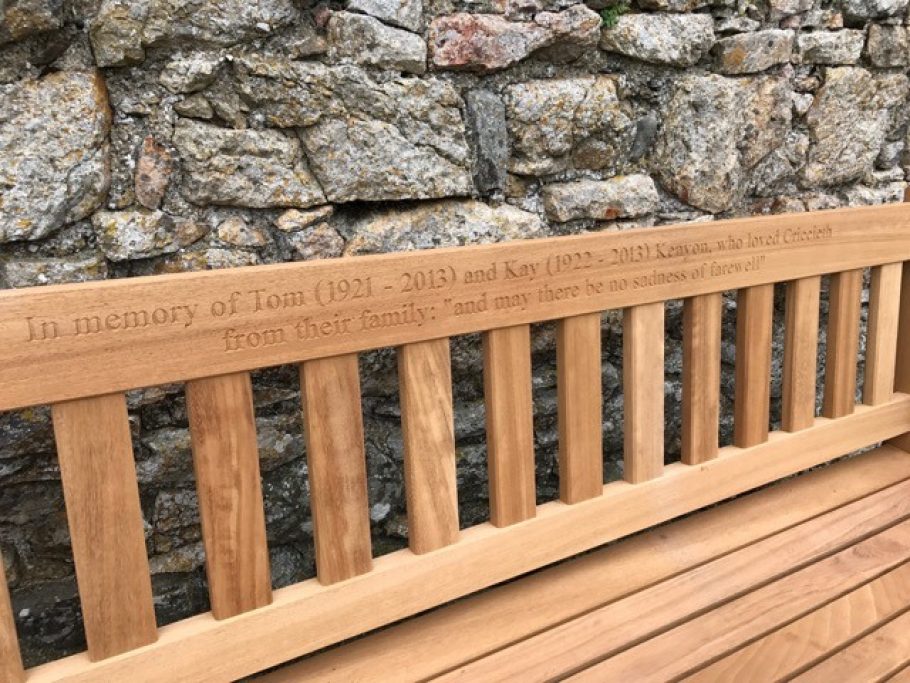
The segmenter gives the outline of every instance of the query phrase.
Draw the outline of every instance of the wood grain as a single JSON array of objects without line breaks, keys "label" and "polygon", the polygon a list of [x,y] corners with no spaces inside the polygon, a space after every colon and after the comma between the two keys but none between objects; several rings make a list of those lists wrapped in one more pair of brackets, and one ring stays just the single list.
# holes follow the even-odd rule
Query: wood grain
[{"label": "wood grain", "polygon": [[664,461],[664,303],[657,303],[625,309],[623,328],[624,461],[625,480],[631,483],[638,483],[658,477],[663,473]]},{"label": "wood grain", "polygon": [[[29,406],[384,347],[758,285],[910,259],[910,205],[892,205],[742,219],[459,248],[169,275],[0,292],[0,344],[7,362],[0,366],[0,410]],[[731,234],[757,238],[730,250],[726,244]],[[692,250],[700,250],[705,259],[693,260]]]},{"label": "wood grain", "polygon": [[910,396],[898,393],[890,404],[876,407],[859,406],[854,414],[838,420],[819,419],[813,428],[795,433],[775,433],[768,442],[750,449],[724,448],[716,459],[693,468],[679,463],[667,467],[663,476],[634,486],[622,481],[606,484],[603,496],[569,506],[557,501],[539,506],[536,518],[504,529],[485,524],[464,530],[458,543],[418,557],[406,550],[376,558],[374,571],[328,587],[312,580],[275,591],[273,604],[220,622],[205,614],[162,628],[159,642],[94,665],[79,655],[33,669],[29,683],[50,681],[161,680],[177,683],[240,678],[577,554],[822,463],[840,455],[910,430]]},{"label": "wood grain", "polygon": [[829,288],[829,313],[827,331],[827,353],[823,409],[822,413],[825,417],[836,418],[849,414],[853,411],[855,403],[861,299],[863,270],[853,270],[836,274],[831,276]]},{"label": "wood grain", "polygon": [[908,666],[894,674],[892,677],[887,679],[889,683],[906,683],[910,682],[910,664]]},{"label": "wood grain", "polygon": [[846,459],[697,513],[477,594],[287,666],[263,677],[261,683],[284,683],[330,679],[368,683],[399,683],[425,680],[513,644],[642,589],[899,482],[910,478],[910,459],[899,450],[883,446],[858,458]]},{"label": "wood grain", "polygon": [[53,423],[89,656],[95,662],[156,641],[157,634],[149,568],[125,396],[121,393],[52,405]]},{"label": "wood grain", "polygon": [[687,299],[684,303],[683,326],[683,380],[681,453],[683,463],[694,465],[715,458],[719,447],[719,411],[721,350],[722,293],[715,293]]},{"label": "wood grain", "polygon": [[737,304],[734,424],[734,445],[741,447],[750,447],[766,441],[769,434],[770,404],[771,337],[772,331],[774,287],[769,284],[739,290]]},{"label": "wood grain", "polygon": [[3,559],[0,555],[0,681],[11,683],[21,683],[26,680],[19,648],[17,634],[6,577]]},{"label": "wood grain", "polygon": [[[749,592],[851,546],[868,535],[879,533],[910,515],[910,482],[901,484],[777,534],[588,613],[496,653],[463,666],[438,680],[450,683],[456,681],[522,681],[528,683],[555,680],[615,654],[615,663],[595,668],[600,681],[610,681],[667,680],[687,672],[682,663],[689,665],[703,654],[708,638],[721,638],[737,624],[725,623],[725,629],[700,626],[697,618],[690,629],[687,620],[727,602],[733,596]],[[910,523],[898,537],[903,543],[891,554],[881,552],[883,541],[876,544],[875,567],[880,567],[883,553],[892,564],[910,556]],[[758,614],[752,609],[732,612],[748,622],[757,622]],[[831,586],[812,594],[817,601],[831,594]],[[684,624],[664,637],[657,635],[677,624]],[[776,601],[765,591],[769,612]],[[750,605],[757,604],[749,598],[743,598]],[[689,647],[679,643],[688,639]],[[861,576],[851,579],[861,583]]]},{"label": "wood grain", "polygon": [[[910,388],[910,262],[905,262],[903,266],[897,348],[898,350],[895,373],[895,390],[902,392]],[[892,445],[910,452],[910,432],[892,440]]]},{"label": "wood grain", "polygon": [[456,542],[459,532],[450,348],[448,338],[406,345],[398,349],[398,363],[401,403],[409,548],[416,554],[426,553]]},{"label": "wood grain", "polygon": [[864,638],[852,644],[793,680],[802,683],[829,683],[834,680],[871,681],[881,681],[901,672],[910,664],[910,613],[904,613]]},{"label": "wood grain", "polygon": [[322,584],[332,584],[370,571],[372,564],[369,511],[358,359],[355,354],[306,362],[300,367],[311,503],[316,551],[317,578]]},{"label": "wood grain", "polygon": [[560,501],[571,504],[601,495],[603,487],[602,385],[601,354],[601,314],[597,313],[560,320],[557,329],[558,415]]},{"label": "wood grain", "polygon": [[521,326],[492,330],[484,334],[484,380],[490,499],[490,519],[494,526],[503,527],[534,517],[536,508],[535,461],[533,437],[533,415],[531,381],[530,330],[528,326]]},{"label": "wood grain", "polygon": [[268,604],[271,600],[271,578],[261,483],[251,381],[247,372],[187,382],[186,398],[205,552],[209,593],[213,615],[217,619],[224,619]]},{"label": "wood grain", "polygon": [[816,394],[821,278],[816,276],[793,281],[787,284],[784,358],[782,396],[782,428],[786,431],[797,431],[812,426],[816,416]]},{"label": "wood grain", "polygon": [[893,393],[897,352],[898,323],[900,311],[901,283],[903,264],[897,263],[873,268],[871,279],[863,395],[863,401],[868,405],[877,405],[888,401]]},{"label": "wood grain", "polygon": [[[712,611],[588,668],[567,680],[577,683],[585,681],[617,681],[664,682],[685,675],[701,665],[810,612],[905,563],[910,559],[910,521],[905,521],[768,585],[756,589]],[[874,680],[852,662],[853,666],[845,662],[842,666],[825,667],[825,676],[810,677],[805,680],[832,681],[838,680],[861,681]],[[892,643],[880,642],[878,653],[881,658],[887,658],[887,646]],[[904,648],[903,660],[910,658],[910,650]],[[910,640],[902,638],[900,642],[910,644]]]},{"label": "wood grain", "polygon": [[881,624],[901,614],[910,606],[910,566],[904,565],[793,622],[782,627],[685,678],[686,683],[712,683],[725,680],[744,683],[779,680],[808,668],[818,661],[850,644]]}]

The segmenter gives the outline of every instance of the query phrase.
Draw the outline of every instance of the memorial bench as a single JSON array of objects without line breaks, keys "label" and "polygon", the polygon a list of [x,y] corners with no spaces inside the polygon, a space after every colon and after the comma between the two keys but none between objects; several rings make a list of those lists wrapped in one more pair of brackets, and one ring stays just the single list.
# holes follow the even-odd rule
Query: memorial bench
[{"label": "memorial bench", "polygon": [[[51,404],[88,652],[23,671],[7,589],[0,561],[0,681],[229,681],[265,671],[263,681],[446,680],[769,680],[798,675],[804,680],[907,680],[910,661],[910,259],[910,205],[892,205],[500,244],[0,292],[0,411]],[[157,627],[124,391],[185,381],[212,612]],[[299,362],[318,578],[272,591],[249,371]],[[398,347],[409,549],[372,557],[357,354],[384,347]],[[459,530],[449,337],[483,331],[490,522]],[[557,320],[560,500],[536,504],[529,324]],[[601,359],[601,311],[623,309],[624,481],[603,482]],[[684,299],[682,462],[664,464],[664,303]],[[722,292],[736,292],[734,444],[719,447]],[[787,283],[781,430],[769,433],[774,284]],[[831,277],[823,409],[815,416],[821,276]],[[865,268],[872,268],[862,403],[855,406],[862,287]]]}]

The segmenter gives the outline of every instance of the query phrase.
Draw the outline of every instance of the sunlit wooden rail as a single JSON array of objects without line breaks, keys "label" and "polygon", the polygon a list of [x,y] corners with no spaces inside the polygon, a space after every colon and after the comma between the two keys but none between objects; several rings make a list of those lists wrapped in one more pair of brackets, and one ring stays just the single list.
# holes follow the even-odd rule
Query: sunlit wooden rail
[{"label": "sunlit wooden rail", "polygon": [[[910,448],[910,206],[900,205],[768,217],[482,246],[0,292],[0,411],[51,404],[88,652],[23,671],[4,577],[0,572],[0,678],[4,681],[226,681],[252,674],[883,441]],[[185,381],[212,612],[159,628],[155,618],[124,391]],[[249,371],[285,363],[299,364],[318,578],[272,592]],[[389,346],[398,348],[410,549],[374,558],[370,538],[358,353]],[[449,337],[483,332],[491,522],[459,531]],[[560,500],[538,506],[535,499],[530,323],[557,320]],[[625,481],[603,482],[600,313],[614,308],[624,310]],[[682,463],[664,464],[664,303],[684,299],[684,349]],[[719,448],[722,292],[737,290],[734,444]],[[768,431],[774,285],[786,286],[783,431]],[[820,290],[823,276],[831,283],[822,415],[815,409]],[[872,268],[863,404],[856,401],[861,288],[865,268]]]}]

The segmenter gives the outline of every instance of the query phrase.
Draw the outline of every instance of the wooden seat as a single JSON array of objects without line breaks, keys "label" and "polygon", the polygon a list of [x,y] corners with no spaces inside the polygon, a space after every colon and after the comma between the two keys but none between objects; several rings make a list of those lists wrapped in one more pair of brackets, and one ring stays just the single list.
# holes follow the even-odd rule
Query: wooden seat
[{"label": "wooden seat", "polygon": [[[883,680],[910,665],[906,628],[910,594],[910,204],[777,216],[502,244],[0,292],[0,411],[51,404],[88,651],[24,671],[0,561],[0,681],[230,681],[261,673],[266,681],[327,680],[765,680],[797,676],[810,680]],[[129,389],[184,382],[212,611],[166,626],[156,624],[125,394]],[[318,577],[276,591],[271,586],[250,371],[286,363],[298,364]],[[409,548],[376,558],[371,542],[358,354],[385,346],[398,349]],[[451,336],[482,332],[490,505],[490,522],[463,529],[459,523],[450,350]],[[537,504],[530,324],[556,320],[560,500]],[[603,483],[601,312],[623,310],[624,480]],[[684,300],[681,461],[669,463],[664,452],[664,310],[671,298]],[[719,444],[723,293],[736,289],[735,386],[733,445]],[[775,284],[786,288],[781,429],[772,431],[770,403]],[[819,311],[823,277],[830,292],[822,414],[815,415]],[[871,273],[861,405],[855,402],[864,269]]]}]

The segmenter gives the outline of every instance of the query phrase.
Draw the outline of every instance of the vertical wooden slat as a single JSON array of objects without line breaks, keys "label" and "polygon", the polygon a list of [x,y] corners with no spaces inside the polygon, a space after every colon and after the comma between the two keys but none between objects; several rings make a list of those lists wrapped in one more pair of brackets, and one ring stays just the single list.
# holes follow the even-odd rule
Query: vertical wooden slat
[{"label": "vertical wooden slat", "polygon": [[[895,390],[904,393],[910,393],[910,261],[903,263],[898,331],[897,354],[895,373]],[[898,437],[889,443],[910,452],[910,432]]]},{"label": "vertical wooden slat", "polygon": [[16,629],[5,573],[3,558],[0,555],[0,681],[11,683],[21,683],[25,678],[18,642]]},{"label": "vertical wooden slat", "polygon": [[827,349],[824,398],[822,414],[830,419],[852,414],[855,404],[860,315],[863,270],[854,270],[832,275],[830,280],[829,297],[829,315],[827,331]]},{"label": "vertical wooden slat", "polygon": [[558,409],[560,498],[564,503],[572,504],[601,495],[603,488],[601,340],[601,313],[595,313],[559,320],[557,330]]},{"label": "vertical wooden slat", "polygon": [[271,582],[251,383],[248,372],[190,381],[186,386],[187,405],[206,559],[206,564],[213,617],[223,619],[269,604],[271,600]]},{"label": "vertical wooden slat", "polygon": [[143,523],[125,396],[121,393],[54,404],[52,415],[89,656],[94,662],[156,641],[157,633]]},{"label": "vertical wooden slat", "polygon": [[898,325],[900,310],[901,284],[903,264],[895,263],[873,268],[871,281],[863,400],[866,405],[878,405],[890,401],[894,392],[895,366],[897,357]]},{"label": "vertical wooden slat", "polygon": [[370,571],[372,562],[366,467],[358,358],[356,353],[304,362],[301,367],[301,379],[311,503],[316,554],[317,577],[322,584],[331,584]]},{"label": "vertical wooden slat", "polygon": [[767,284],[741,289],[738,294],[736,332],[734,429],[734,446],[749,447],[765,442],[769,434],[771,346],[774,286]]},{"label": "vertical wooden slat", "polygon": [[663,473],[664,459],[664,304],[660,302],[624,309],[623,351],[624,431],[624,465],[626,482],[637,483],[658,477]]},{"label": "vertical wooden slat", "polygon": [[685,300],[683,320],[683,384],[681,457],[684,463],[693,465],[705,462],[717,456],[719,444],[719,409],[721,350],[722,293],[714,293]]},{"label": "vertical wooden slat", "polygon": [[488,331],[484,335],[484,373],[491,521],[493,525],[503,527],[534,517],[536,512],[535,468],[531,380],[530,329],[528,324]]},{"label": "vertical wooden slat", "polygon": [[820,292],[821,278],[817,276],[793,281],[787,284],[784,359],[782,397],[782,426],[784,431],[793,432],[811,427],[815,420]]},{"label": "vertical wooden slat", "polygon": [[459,533],[450,349],[448,338],[406,345],[398,349],[398,361],[401,402],[409,545],[414,554],[422,554],[456,542]]}]

